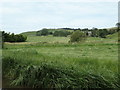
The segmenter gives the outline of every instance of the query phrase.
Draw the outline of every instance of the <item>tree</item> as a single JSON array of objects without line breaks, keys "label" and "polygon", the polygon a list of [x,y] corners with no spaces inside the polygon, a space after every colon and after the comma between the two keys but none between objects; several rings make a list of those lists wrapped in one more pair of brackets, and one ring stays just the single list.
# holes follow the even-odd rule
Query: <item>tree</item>
[{"label": "tree", "polygon": [[36,36],[41,36],[41,30],[36,32]]},{"label": "tree", "polygon": [[120,44],[120,36],[119,38],[120,32],[120,22],[119,22],[115,25],[119,28],[117,29],[118,33],[118,41]]},{"label": "tree", "polygon": [[120,22],[116,23],[116,26],[119,27],[120,27]]},{"label": "tree", "polygon": [[12,34],[8,33],[7,33],[3,31],[2,34],[3,39],[2,37],[4,43],[5,42],[25,42],[27,38],[27,37],[20,34],[16,35],[13,33]]},{"label": "tree", "polygon": [[70,42],[80,42],[85,40],[87,36],[85,35],[87,34],[81,31],[78,30],[76,31],[71,35]]},{"label": "tree", "polygon": [[107,38],[105,37],[109,34],[108,33],[107,29],[99,29],[99,37],[103,38]]},{"label": "tree", "polygon": [[107,38],[106,37],[109,33],[113,33],[111,32],[110,32],[106,29],[101,29],[93,28],[92,31],[92,35],[90,36],[95,37]]},{"label": "tree", "polygon": [[92,32],[91,36],[94,37],[98,37],[99,35],[99,29],[95,28],[92,28]]},{"label": "tree", "polygon": [[116,25],[118,28],[119,29],[116,31],[120,31],[120,22],[116,23]]},{"label": "tree", "polygon": [[54,36],[62,36],[66,37],[71,34],[70,32],[66,31],[55,31],[53,35]]},{"label": "tree", "polygon": [[48,29],[44,29],[42,30],[41,31],[41,35],[45,36],[49,34],[48,31]]},{"label": "tree", "polygon": [[4,44],[2,39],[3,39],[2,35],[2,31],[0,31],[0,49],[3,48],[4,48]]},{"label": "tree", "polygon": [[41,30],[36,32],[36,35],[39,36],[45,36],[49,34],[48,29],[45,29],[45,28]]}]

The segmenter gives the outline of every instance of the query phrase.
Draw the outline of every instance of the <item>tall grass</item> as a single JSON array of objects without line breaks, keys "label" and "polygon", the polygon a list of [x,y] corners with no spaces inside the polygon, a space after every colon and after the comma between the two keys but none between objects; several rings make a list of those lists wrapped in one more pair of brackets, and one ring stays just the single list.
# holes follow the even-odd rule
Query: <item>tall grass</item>
[{"label": "tall grass", "polygon": [[7,82],[3,83],[3,87],[8,81],[8,83],[6,87],[14,87],[43,88],[89,88],[113,88],[120,88],[120,86],[119,79],[120,75],[118,71],[118,47],[116,42],[117,38],[113,39],[112,38],[117,36],[110,37],[112,36],[107,36],[109,37],[105,39],[89,37],[86,41],[86,42],[78,44],[72,43],[66,43],[69,39],[69,37],[63,37],[63,39],[60,38],[62,37],[54,37],[50,36],[46,37],[42,37],[30,36],[32,37],[28,37],[28,41],[31,42],[38,42],[29,44],[27,42],[25,43],[9,44],[5,44],[5,47],[3,51],[3,76],[6,81],[7,79]]},{"label": "tall grass", "polygon": [[53,56],[53,55],[46,54],[38,51],[36,48],[24,49],[20,48],[22,49],[14,50],[15,49],[4,50],[3,53],[3,64],[4,76],[5,78],[9,78],[10,83],[10,87],[20,86],[23,87],[42,88],[118,88],[119,86],[118,81],[117,83],[118,77],[117,60],[103,60],[91,57],[73,57],[65,55],[66,56],[61,55],[61,54]]}]

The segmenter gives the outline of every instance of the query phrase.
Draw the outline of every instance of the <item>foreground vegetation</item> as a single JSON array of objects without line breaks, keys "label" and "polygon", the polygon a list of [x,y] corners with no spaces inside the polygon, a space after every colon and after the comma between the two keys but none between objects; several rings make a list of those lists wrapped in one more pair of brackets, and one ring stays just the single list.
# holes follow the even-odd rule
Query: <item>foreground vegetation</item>
[{"label": "foreground vegetation", "polygon": [[[3,74],[4,78],[7,82],[3,83],[4,88],[5,87],[20,87],[47,88],[118,88],[120,87],[119,83],[118,62],[118,52],[117,33],[112,35],[107,36],[107,38],[101,38],[89,37],[85,42],[81,43],[66,43],[64,42],[69,41],[69,37],[62,37],[65,39],[62,39],[62,44],[61,41],[59,41],[61,37],[45,36],[37,37],[39,36],[33,36],[34,38],[33,42],[32,40],[32,36],[30,40],[28,35],[28,41],[30,42],[22,43],[5,43],[5,47],[3,50],[3,66],[4,72]],[[35,41],[36,39],[36,43],[32,43]]]}]

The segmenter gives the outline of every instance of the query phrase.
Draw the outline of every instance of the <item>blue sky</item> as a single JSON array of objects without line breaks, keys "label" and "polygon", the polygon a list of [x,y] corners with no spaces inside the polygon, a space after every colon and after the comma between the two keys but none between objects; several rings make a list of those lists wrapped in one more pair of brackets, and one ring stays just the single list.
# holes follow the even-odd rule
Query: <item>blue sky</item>
[{"label": "blue sky", "polygon": [[91,2],[89,0],[83,1],[82,0],[77,2],[75,0],[73,1],[69,1],[69,0],[65,2],[60,2],[52,1],[54,2],[44,1],[35,1],[29,2],[31,1],[23,2],[25,1],[17,2],[13,1],[11,2],[5,1],[7,2],[2,2],[0,6],[0,25],[1,29],[6,31],[9,32],[19,33],[27,31],[35,31],[39,30],[43,28],[61,28],[65,27],[74,28],[90,28],[94,27],[99,28],[105,28],[114,27],[115,25],[118,21],[118,2],[115,1],[115,0],[108,2],[110,1],[104,2],[106,1],[102,0]]}]

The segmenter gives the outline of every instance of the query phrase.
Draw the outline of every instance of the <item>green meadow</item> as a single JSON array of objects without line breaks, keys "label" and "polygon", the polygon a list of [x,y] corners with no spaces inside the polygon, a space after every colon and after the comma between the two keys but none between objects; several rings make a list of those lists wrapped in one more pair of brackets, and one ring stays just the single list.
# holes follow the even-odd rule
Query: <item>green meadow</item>
[{"label": "green meadow", "polygon": [[69,43],[70,37],[71,36],[65,37],[55,37],[48,35],[50,36],[38,36],[32,35],[30,34],[32,33],[28,34],[27,42],[21,43],[5,43],[5,45],[2,53],[3,55],[3,69],[4,71],[3,76],[4,84],[3,82],[3,87],[7,87],[38,88],[118,88],[120,87],[119,83],[118,62],[118,33],[117,33],[107,36],[107,38],[89,37],[88,37],[86,41],[78,43]]}]

